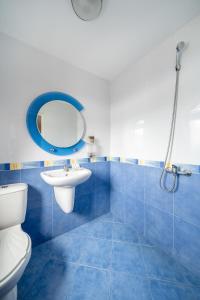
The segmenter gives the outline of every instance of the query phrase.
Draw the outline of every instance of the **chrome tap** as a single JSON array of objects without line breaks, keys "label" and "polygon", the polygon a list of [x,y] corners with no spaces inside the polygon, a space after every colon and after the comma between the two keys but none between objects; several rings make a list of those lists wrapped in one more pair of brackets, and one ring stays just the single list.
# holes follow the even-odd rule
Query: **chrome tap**
[{"label": "chrome tap", "polygon": [[64,171],[68,172],[69,170],[68,166],[65,164],[64,167]]}]

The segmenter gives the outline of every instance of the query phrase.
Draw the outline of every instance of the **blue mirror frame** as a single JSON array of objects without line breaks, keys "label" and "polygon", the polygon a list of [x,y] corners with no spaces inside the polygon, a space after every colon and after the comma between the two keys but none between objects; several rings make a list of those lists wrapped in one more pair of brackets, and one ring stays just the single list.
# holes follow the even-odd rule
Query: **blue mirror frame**
[{"label": "blue mirror frame", "polygon": [[[27,112],[26,119],[27,128],[30,135],[34,142],[41,148],[47,152],[51,153],[51,154],[63,156],[65,155],[69,155],[78,151],[86,144],[82,138],[75,144],[69,147],[56,147],[56,146],[49,143],[42,137],[37,127],[37,115],[41,107],[45,104],[52,101],[59,100],[69,103],[81,113],[84,108],[81,103],[71,96],[61,92],[48,92],[43,94],[42,94],[35,98],[29,107]],[[84,131],[85,133],[85,129],[84,127]]]}]

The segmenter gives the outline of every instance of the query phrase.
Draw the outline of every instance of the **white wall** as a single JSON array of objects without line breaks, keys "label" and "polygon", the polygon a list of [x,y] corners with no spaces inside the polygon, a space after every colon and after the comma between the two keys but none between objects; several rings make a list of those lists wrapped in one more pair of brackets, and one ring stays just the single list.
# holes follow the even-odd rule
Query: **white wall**
[{"label": "white wall", "polygon": [[[97,138],[99,146],[97,155],[109,155],[109,147],[110,135],[109,131],[110,125],[110,116],[109,111],[110,107],[109,98],[109,86],[107,82],[91,74],[76,68],[52,56],[46,54],[31,47],[4,34],[0,34],[0,126],[0,163],[5,162],[17,162],[37,160],[56,159],[63,158],[46,153],[34,143],[27,132],[25,120],[28,107],[34,98],[43,93],[49,91],[60,91],[65,92],[71,95],[81,102],[85,108],[83,113],[85,117],[87,126],[87,135],[93,135]],[[86,157],[87,147],[73,156]]]},{"label": "white wall", "polygon": [[175,73],[174,69],[175,61],[175,48],[178,41],[182,40],[187,42],[188,46],[183,55],[182,60],[182,68],[180,78],[179,99],[177,121],[173,160],[176,162],[200,164],[200,37],[200,16],[183,27],[172,36],[146,56],[135,64],[129,66],[111,85],[111,155],[154,160],[164,160],[165,153],[167,145],[174,93],[175,79]]}]

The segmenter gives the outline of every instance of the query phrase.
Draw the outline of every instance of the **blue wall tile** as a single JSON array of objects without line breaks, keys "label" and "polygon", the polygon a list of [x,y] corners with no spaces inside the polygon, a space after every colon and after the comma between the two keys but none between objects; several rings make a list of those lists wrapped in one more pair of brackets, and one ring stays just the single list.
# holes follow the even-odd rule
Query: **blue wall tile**
[{"label": "blue wall tile", "polygon": [[76,187],[76,193],[77,197],[81,195],[89,194],[90,193],[94,192],[95,185],[96,169],[96,164],[88,163],[83,163],[85,164],[81,164],[81,166],[90,170],[91,170],[92,173],[89,179],[85,182],[81,184]]},{"label": "blue wall tile", "polygon": [[143,167],[131,164],[125,163],[121,163],[111,162],[110,171],[110,177],[111,193],[110,195],[111,211],[118,220],[122,222],[127,222],[136,228],[139,232],[143,233],[144,223],[144,171]]},{"label": "blue wall tile", "polygon": [[32,242],[32,245],[35,246],[46,241],[47,240],[52,238],[52,210],[51,206],[46,206],[48,207],[41,207],[27,210],[25,221],[22,225],[23,230],[29,234],[31,238]]},{"label": "blue wall tile", "polygon": [[108,162],[104,162],[100,163],[95,163],[95,190],[97,191],[103,189],[110,188],[110,163]]},{"label": "blue wall tile", "polygon": [[[57,204],[54,198],[53,189],[40,178],[40,172],[46,169],[41,165],[37,168],[17,170],[18,171],[0,171],[0,185],[5,184],[21,182],[27,183],[29,187],[28,194],[28,201],[26,221],[23,225],[24,230],[29,233],[33,241],[33,245],[37,245],[60,234],[62,234],[90,221],[95,218],[111,211],[115,222],[119,222],[129,226],[130,230],[145,234],[146,242],[157,245],[165,251],[170,252],[174,251],[176,257],[183,263],[194,270],[200,269],[200,264],[198,256],[200,245],[198,241],[198,237],[200,233],[200,186],[199,184],[200,174],[194,174],[190,177],[180,176],[179,181],[178,189],[174,195],[162,191],[159,186],[159,181],[161,169],[126,163],[114,162],[107,162],[103,160],[102,162],[91,163],[84,161],[82,167],[89,168],[92,172],[90,179],[76,188],[75,203],[74,211],[70,214],[64,214]],[[120,232],[119,227],[115,234],[120,238]],[[168,177],[168,184],[172,178]],[[59,167],[52,167],[53,170]]]},{"label": "blue wall tile", "polygon": [[[127,163],[111,162],[110,175],[111,190],[110,199],[111,211],[117,220],[128,223],[139,232],[142,233],[143,225],[145,229],[145,242],[156,245],[160,247],[167,252],[173,253],[175,244],[175,253],[179,253],[179,259],[187,265],[191,264],[196,270],[196,261],[198,261],[197,255],[198,251],[196,236],[200,229],[200,202],[199,198],[200,190],[200,174],[194,174],[190,177],[180,176],[178,188],[175,194],[164,192],[159,188],[159,181],[161,172],[161,168],[157,168],[142,166],[135,166]],[[171,184],[172,176],[167,176],[167,184]],[[180,247],[181,242],[183,239],[188,246]],[[182,228],[177,225],[181,222],[185,223]],[[176,216],[179,216],[183,221],[178,222]],[[142,197],[142,191],[144,188],[144,197]],[[189,226],[193,233],[189,233]],[[194,251],[194,257],[192,254]]]},{"label": "blue wall tile", "polygon": [[110,185],[111,191],[115,191],[114,190],[118,191],[123,192],[123,188],[125,183],[124,184],[124,179],[122,169],[123,164],[122,164],[118,162],[110,162]]},{"label": "blue wall tile", "polygon": [[34,169],[22,169],[21,172],[21,181],[27,183],[28,185],[28,199],[27,206],[28,210],[31,209],[39,207],[43,208],[45,206],[51,206],[52,204],[52,194],[53,192],[52,187],[45,183],[42,179],[40,175],[40,173],[48,169],[46,168],[36,168]]},{"label": "blue wall tile", "polygon": [[110,197],[110,209],[112,214],[116,221],[123,222],[124,222],[125,218],[125,209],[124,194],[122,192],[115,190],[111,189],[113,188],[111,186]]},{"label": "blue wall tile", "polygon": [[[103,160],[103,162],[93,163],[84,163],[83,167],[90,169],[92,172],[90,179],[76,188],[74,211],[70,214],[65,214],[60,208],[55,200],[53,188],[44,182],[41,178],[40,174],[42,171],[60,168],[57,166],[45,168],[37,164],[34,168],[28,168],[34,165],[27,163],[25,169],[14,171],[0,171],[0,185],[20,182],[24,182],[28,184],[28,193],[27,210],[25,222],[23,225],[23,229],[31,236],[33,247],[56,236],[64,233],[91,220],[96,217],[109,212],[110,210],[110,163]],[[58,161],[61,162],[63,165],[63,161]]]},{"label": "blue wall tile", "polygon": [[4,185],[9,184],[17,183],[21,182],[21,170],[18,170],[14,171],[0,171],[0,185]]},{"label": "blue wall tile", "polygon": [[125,205],[125,223],[129,224],[132,228],[137,230],[140,234],[144,234],[144,208],[145,210],[144,202],[140,201],[134,199],[134,195],[133,197],[127,196],[125,200],[124,199]]},{"label": "blue wall tile", "polygon": [[124,192],[126,196],[130,197],[133,199],[138,200],[143,202],[144,200],[144,167],[139,166],[130,164],[123,163],[125,164],[122,164],[122,170],[124,179],[123,182],[123,192]]},{"label": "blue wall tile", "polygon": [[175,214],[184,220],[189,222],[199,227],[200,229],[200,175],[194,174],[190,177],[184,176],[179,177],[179,188],[177,192],[176,194],[175,192],[174,210]]},{"label": "blue wall tile", "polygon": [[53,235],[54,237],[61,234],[71,230],[74,228],[92,220],[95,216],[94,213],[94,196],[93,194],[89,194],[87,195],[83,195],[75,199],[75,204],[73,212],[69,214],[65,214],[60,208],[57,203],[55,199],[53,197]]},{"label": "blue wall tile", "polygon": [[[168,193],[162,190],[159,185],[160,178],[162,170],[159,168],[145,167],[145,199],[146,203],[156,208],[158,208],[164,211],[169,213],[173,213],[173,195],[172,193]],[[168,176],[167,184],[171,183],[172,176]]]},{"label": "blue wall tile", "polygon": [[95,201],[94,206],[95,212],[95,217],[97,217],[107,213],[110,211],[110,189],[107,187],[102,188],[101,190],[98,189],[97,191],[95,188]]},{"label": "blue wall tile", "polygon": [[52,238],[52,188],[48,185],[41,179],[40,174],[43,171],[47,168],[36,168],[32,169],[21,169],[21,181],[28,184],[28,190],[27,209],[25,223],[23,224],[23,228],[31,237],[33,246],[35,246],[51,238]]}]

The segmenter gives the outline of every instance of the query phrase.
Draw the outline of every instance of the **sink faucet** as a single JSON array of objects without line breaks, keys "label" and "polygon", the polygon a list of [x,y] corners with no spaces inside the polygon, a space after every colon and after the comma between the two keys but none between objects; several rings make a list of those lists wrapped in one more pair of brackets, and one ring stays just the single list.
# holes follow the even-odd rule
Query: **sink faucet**
[{"label": "sink faucet", "polygon": [[68,166],[66,165],[64,165],[64,171],[68,172],[69,170]]}]

